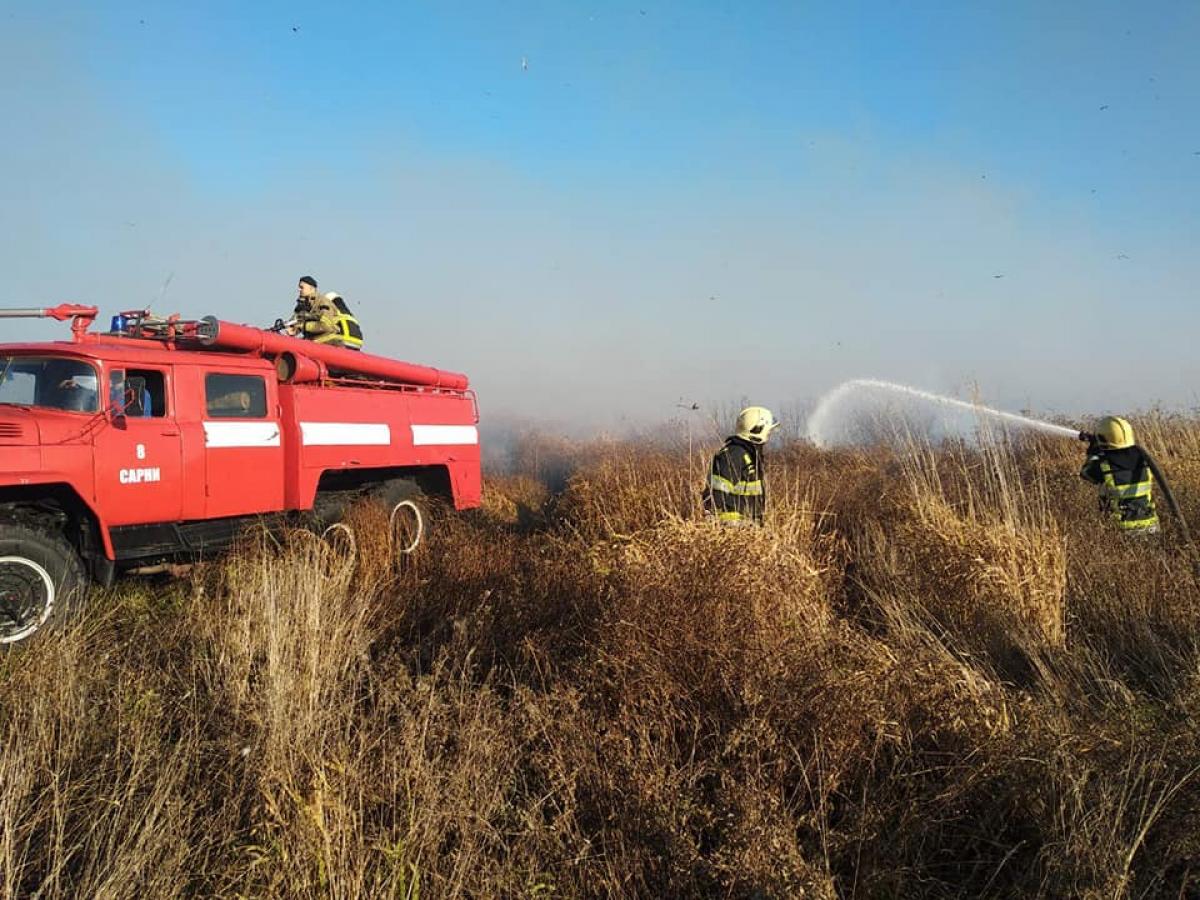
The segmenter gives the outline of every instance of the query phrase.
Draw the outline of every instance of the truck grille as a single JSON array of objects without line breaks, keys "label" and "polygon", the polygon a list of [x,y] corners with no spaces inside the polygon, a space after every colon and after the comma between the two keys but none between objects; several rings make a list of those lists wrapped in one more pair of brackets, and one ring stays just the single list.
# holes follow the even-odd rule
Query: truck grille
[{"label": "truck grille", "polygon": [[18,423],[6,422],[0,422],[0,440],[20,440],[24,435],[24,429],[22,425]]}]

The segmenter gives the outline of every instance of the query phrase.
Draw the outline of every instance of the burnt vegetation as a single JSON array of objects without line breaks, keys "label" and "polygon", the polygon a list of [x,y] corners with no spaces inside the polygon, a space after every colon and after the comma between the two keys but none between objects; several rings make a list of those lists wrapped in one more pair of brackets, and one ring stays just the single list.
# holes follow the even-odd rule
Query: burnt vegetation
[{"label": "burnt vegetation", "polygon": [[[1076,478],[1079,447],[1045,438],[985,451],[965,446],[821,452],[796,443],[772,454],[770,529],[721,531],[699,520],[697,502],[706,459],[685,449],[527,440],[525,472],[489,478],[481,511],[440,514],[428,547],[397,564],[381,507],[353,509],[357,552],[300,531],[280,539],[259,533],[185,583],[125,583],[94,598],[85,619],[0,660],[0,895],[15,897],[1098,897],[1193,896],[1200,891],[1200,599],[1188,556],[1168,518],[1158,541],[1124,540],[1096,516],[1092,491]],[[1186,514],[1200,522],[1200,424],[1151,416],[1135,424],[1169,474]]]}]

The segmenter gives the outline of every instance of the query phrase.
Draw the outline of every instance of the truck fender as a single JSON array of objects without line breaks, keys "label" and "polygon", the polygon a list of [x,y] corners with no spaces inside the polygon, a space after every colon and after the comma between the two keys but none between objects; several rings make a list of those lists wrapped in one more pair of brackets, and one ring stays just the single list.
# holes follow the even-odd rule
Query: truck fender
[{"label": "truck fender", "polygon": [[0,503],[9,502],[32,502],[45,498],[48,494],[60,502],[63,497],[68,498],[71,505],[75,505],[87,516],[94,527],[105,558],[109,561],[115,561],[115,553],[108,527],[91,502],[83,496],[70,481],[55,477],[56,473],[38,473],[25,477],[21,477],[18,484],[0,487]]}]

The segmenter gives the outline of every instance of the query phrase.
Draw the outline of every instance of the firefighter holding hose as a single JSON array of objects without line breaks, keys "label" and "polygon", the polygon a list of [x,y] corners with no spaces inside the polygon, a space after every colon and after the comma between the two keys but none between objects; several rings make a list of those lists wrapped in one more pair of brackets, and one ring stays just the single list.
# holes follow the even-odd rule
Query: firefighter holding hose
[{"label": "firefighter holding hose", "polygon": [[1080,438],[1088,442],[1087,457],[1080,474],[1083,479],[1098,486],[1100,510],[1114,521],[1123,533],[1137,535],[1155,534],[1160,528],[1153,496],[1156,467],[1146,452],[1136,444],[1133,428],[1126,419],[1110,416],[1100,420],[1094,433],[1082,432]]},{"label": "firefighter holding hose", "polygon": [[771,433],[779,424],[770,411],[762,407],[749,407],[742,410],[736,421],[735,434],[729,437],[713,458],[708,480],[702,496],[705,515],[715,518],[720,524],[730,526],[762,525],[766,504],[765,480],[763,470],[763,448]]},{"label": "firefighter holding hose", "polygon": [[304,336],[303,327],[306,322],[313,319],[320,319],[318,304],[321,299],[316,279],[310,275],[304,275],[299,278],[297,286],[298,294],[291,318],[283,324],[285,332],[294,336]]}]

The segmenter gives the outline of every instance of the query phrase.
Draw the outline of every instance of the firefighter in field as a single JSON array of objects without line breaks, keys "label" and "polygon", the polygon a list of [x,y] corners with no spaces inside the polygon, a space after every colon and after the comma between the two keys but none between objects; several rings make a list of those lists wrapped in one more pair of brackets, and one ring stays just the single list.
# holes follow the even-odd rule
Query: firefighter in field
[{"label": "firefighter in field", "polygon": [[1113,520],[1124,533],[1140,535],[1156,533],[1160,528],[1152,494],[1154,478],[1147,455],[1136,443],[1132,425],[1123,418],[1109,416],[1098,423],[1095,433],[1081,433],[1080,438],[1088,441],[1087,458],[1080,473],[1082,478],[1098,486],[1100,510]]},{"label": "firefighter in field", "polygon": [[734,435],[730,436],[713,458],[708,481],[702,496],[705,513],[725,526],[762,525],[766,505],[763,448],[771,433],[779,424],[768,409],[761,407],[747,407],[738,415]]}]

